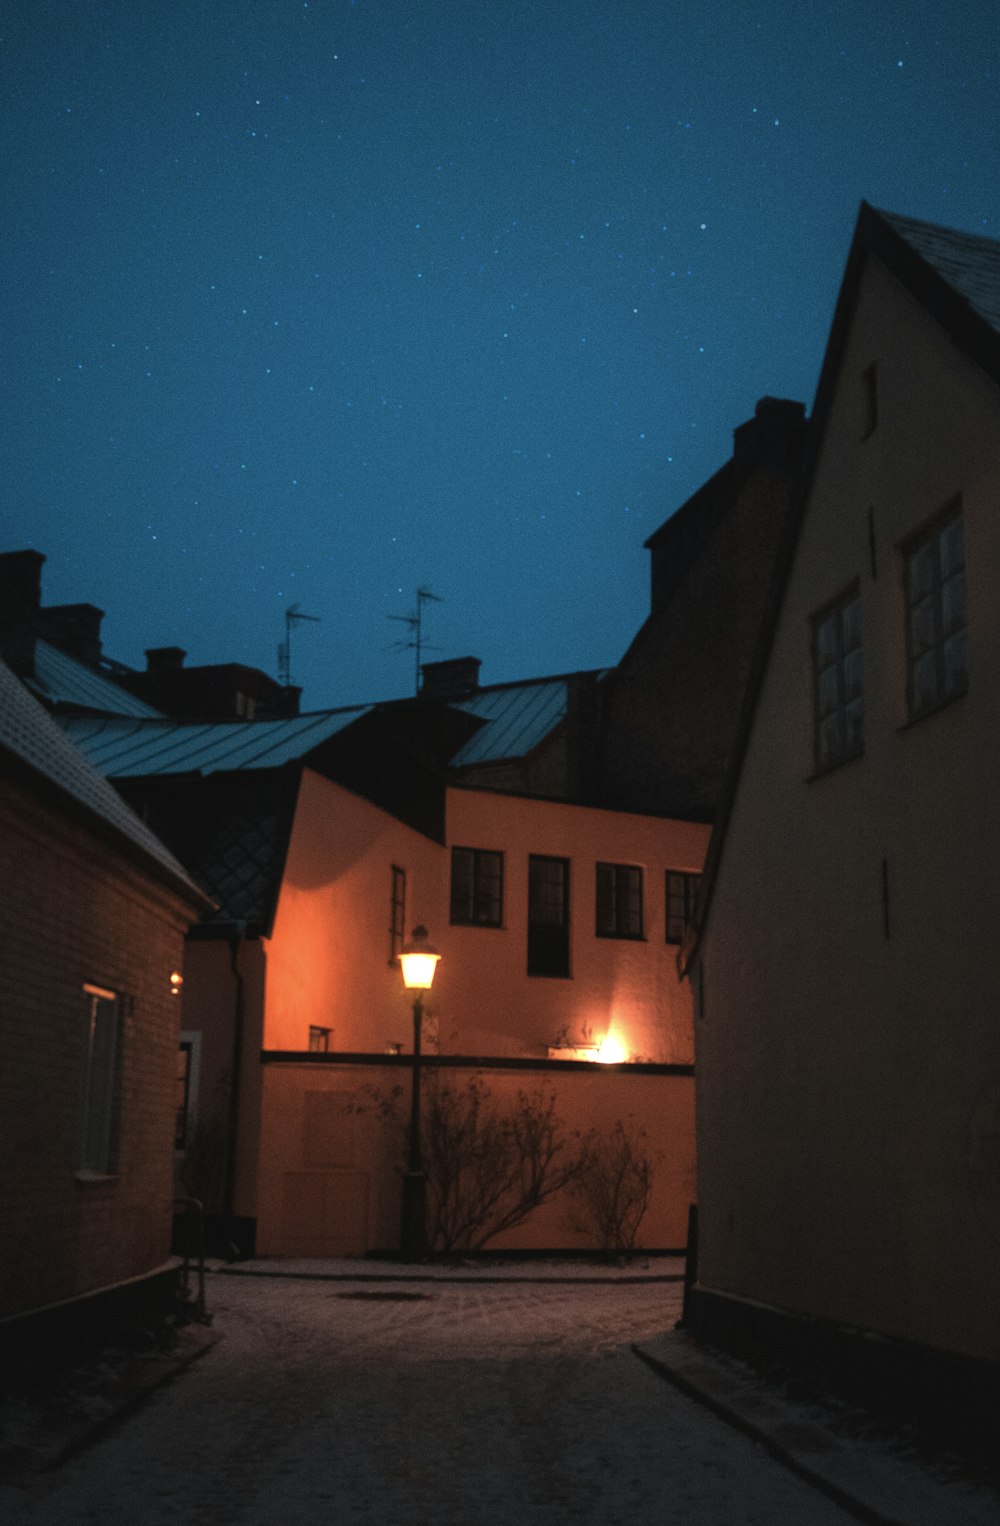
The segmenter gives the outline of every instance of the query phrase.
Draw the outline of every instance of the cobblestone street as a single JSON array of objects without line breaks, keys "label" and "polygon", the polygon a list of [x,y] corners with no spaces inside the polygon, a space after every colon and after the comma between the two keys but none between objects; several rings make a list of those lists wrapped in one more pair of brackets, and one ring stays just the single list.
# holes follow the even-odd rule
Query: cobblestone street
[{"label": "cobblestone street", "polygon": [[664,1282],[610,1284],[338,1282],[217,1276],[210,1281],[211,1302],[222,1339],[202,1359],[101,1441],[24,1489],[0,1493],[0,1512],[8,1522],[166,1526],[167,1522],[249,1526],[313,1522],[492,1526],[502,1522],[704,1526],[837,1526],[850,1518],[754,1445],[668,1386],[638,1360],[628,1345],[670,1327],[678,1314],[679,1286]]}]

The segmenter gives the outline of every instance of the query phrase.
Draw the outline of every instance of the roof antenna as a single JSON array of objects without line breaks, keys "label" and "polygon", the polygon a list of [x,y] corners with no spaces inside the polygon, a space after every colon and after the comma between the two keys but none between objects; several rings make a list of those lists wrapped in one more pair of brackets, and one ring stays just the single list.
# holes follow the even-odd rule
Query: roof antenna
[{"label": "roof antenna", "polygon": [[390,615],[386,618],[408,625],[411,632],[411,636],[393,644],[393,650],[415,649],[415,694],[419,695],[420,687],[421,662],[423,646],[422,625],[423,607],[426,602],[444,602],[426,586],[419,586],[416,595],[416,610],[407,615],[401,616]]},{"label": "roof antenna", "polygon": [[294,603],[286,609],[284,617],[285,623],[285,640],[278,645],[278,659],[279,681],[285,688],[292,684],[291,669],[291,636],[294,625],[306,621],[321,623],[321,618],[302,613],[298,603]]}]

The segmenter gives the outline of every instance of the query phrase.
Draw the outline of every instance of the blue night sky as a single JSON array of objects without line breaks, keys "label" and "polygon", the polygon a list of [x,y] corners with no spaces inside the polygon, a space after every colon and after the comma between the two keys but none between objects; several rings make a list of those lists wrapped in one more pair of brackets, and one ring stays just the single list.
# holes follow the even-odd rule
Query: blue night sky
[{"label": "blue night sky", "polygon": [[44,602],[93,602],[106,610],[105,651],[140,668],[146,646],[181,644],[193,662],[242,661],[274,672],[288,604],[322,620],[296,628],[291,663],[307,709],[404,694],[413,688],[413,654],[391,650],[422,583],[444,600],[426,607],[427,658],[480,655],[485,683],[617,662],[648,610],[647,536],[729,455],[732,431],[765,392],[811,401],[859,201],[1000,238],[1000,17],[994,0],[796,0],[530,0],[51,0],[7,5],[0,14],[7,354],[3,382],[5,489],[0,548],[44,551]]}]

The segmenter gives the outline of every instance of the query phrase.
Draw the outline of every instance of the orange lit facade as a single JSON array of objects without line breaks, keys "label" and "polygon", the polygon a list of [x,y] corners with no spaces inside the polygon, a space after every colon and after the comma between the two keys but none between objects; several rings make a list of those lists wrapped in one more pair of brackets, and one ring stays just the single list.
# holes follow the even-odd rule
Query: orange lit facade
[{"label": "orange lit facade", "polygon": [[[564,1126],[584,1130],[605,1112],[644,1130],[662,1167],[642,1240],[649,1249],[682,1247],[693,1180],[693,1084],[690,994],[675,970],[683,894],[701,868],[708,828],[697,824],[451,786],[445,790],[445,842],[436,841],[307,766],[302,771],[272,926],[265,936],[200,939],[192,942],[185,980],[185,1021],[199,1057],[199,1086],[191,1101],[192,1189],[249,1228],[259,1254],[354,1254],[394,1248],[399,1226],[399,1163],[371,1114],[371,1095],[408,1085],[413,1010],[395,956],[415,925],[423,922],[442,958],[425,1006],[423,1047],[431,1067],[445,1056],[453,1072],[485,1070],[495,1090],[555,1088]],[[587,1248],[552,1206],[497,1248]],[[222,1165],[232,1155],[229,1184]]]}]

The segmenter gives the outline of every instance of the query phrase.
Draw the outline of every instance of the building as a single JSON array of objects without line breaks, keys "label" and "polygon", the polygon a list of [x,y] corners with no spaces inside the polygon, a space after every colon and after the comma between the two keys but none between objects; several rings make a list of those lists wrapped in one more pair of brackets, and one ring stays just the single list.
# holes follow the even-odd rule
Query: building
[{"label": "building", "polygon": [[[584,1130],[597,1114],[636,1123],[664,1161],[643,1239],[652,1249],[682,1246],[693,1179],[693,1077],[689,994],[677,978],[676,952],[708,833],[704,826],[469,784],[465,769],[522,777],[529,758],[561,754],[555,736],[566,712],[573,681],[555,680],[471,691],[461,703],[428,696],[391,705],[263,721],[207,724],[116,715],[65,717],[66,732],[184,861],[221,909],[193,931],[188,948],[183,1039],[191,1072],[184,1143],[187,1184],[215,1213],[236,1247],[271,1254],[344,1254],[393,1249],[399,1229],[398,1155],[363,1115],[374,1092],[384,1097],[406,1081],[412,1047],[411,1012],[395,958],[410,927],[423,921],[443,955],[424,1032],[429,1068],[489,1076],[494,1088],[556,1088],[565,1127]],[[584,1247],[586,1242],[551,1217],[500,1248]]]},{"label": "building", "polygon": [[53,1305],[109,1305],[118,1295],[139,1302],[168,1293],[176,1277],[169,1260],[174,1196],[173,1145],[177,1103],[177,1047],[185,936],[191,923],[212,905],[180,865],[82,756],[8,666],[0,661],[0,883],[3,887],[4,936],[0,944],[0,1108],[4,1121],[4,1149],[0,1166],[0,1221],[5,1249],[0,1262],[0,1342],[8,1352],[29,1313],[38,1322]]},{"label": "building", "polygon": [[695,1331],[758,1351],[792,1354],[930,1396],[941,1411],[991,1373],[996,1399],[1000,1336],[995,1276],[1000,1234],[1000,1032],[997,1025],[996,863],[1000,848],[995,742],[1000,711],[1000,244],[861,207],[817,392],[807,490],[784,547],[778,593],[770,610],[722,811],[712,837],[698,918],[683,956],[695,994],[698,1079],[699,1264],[687,1315]]},{"label": "building", "polygon": [[802,403],[765,397],[758,402],[754,416],[735,429],[732,457],[645,542],[651,554],[651,612],[616,668],[609,672],[603,684],[601,730],[595,797],[602,803],[710,822],[716,809],[783,528],[800,490],[806,427]]}]

